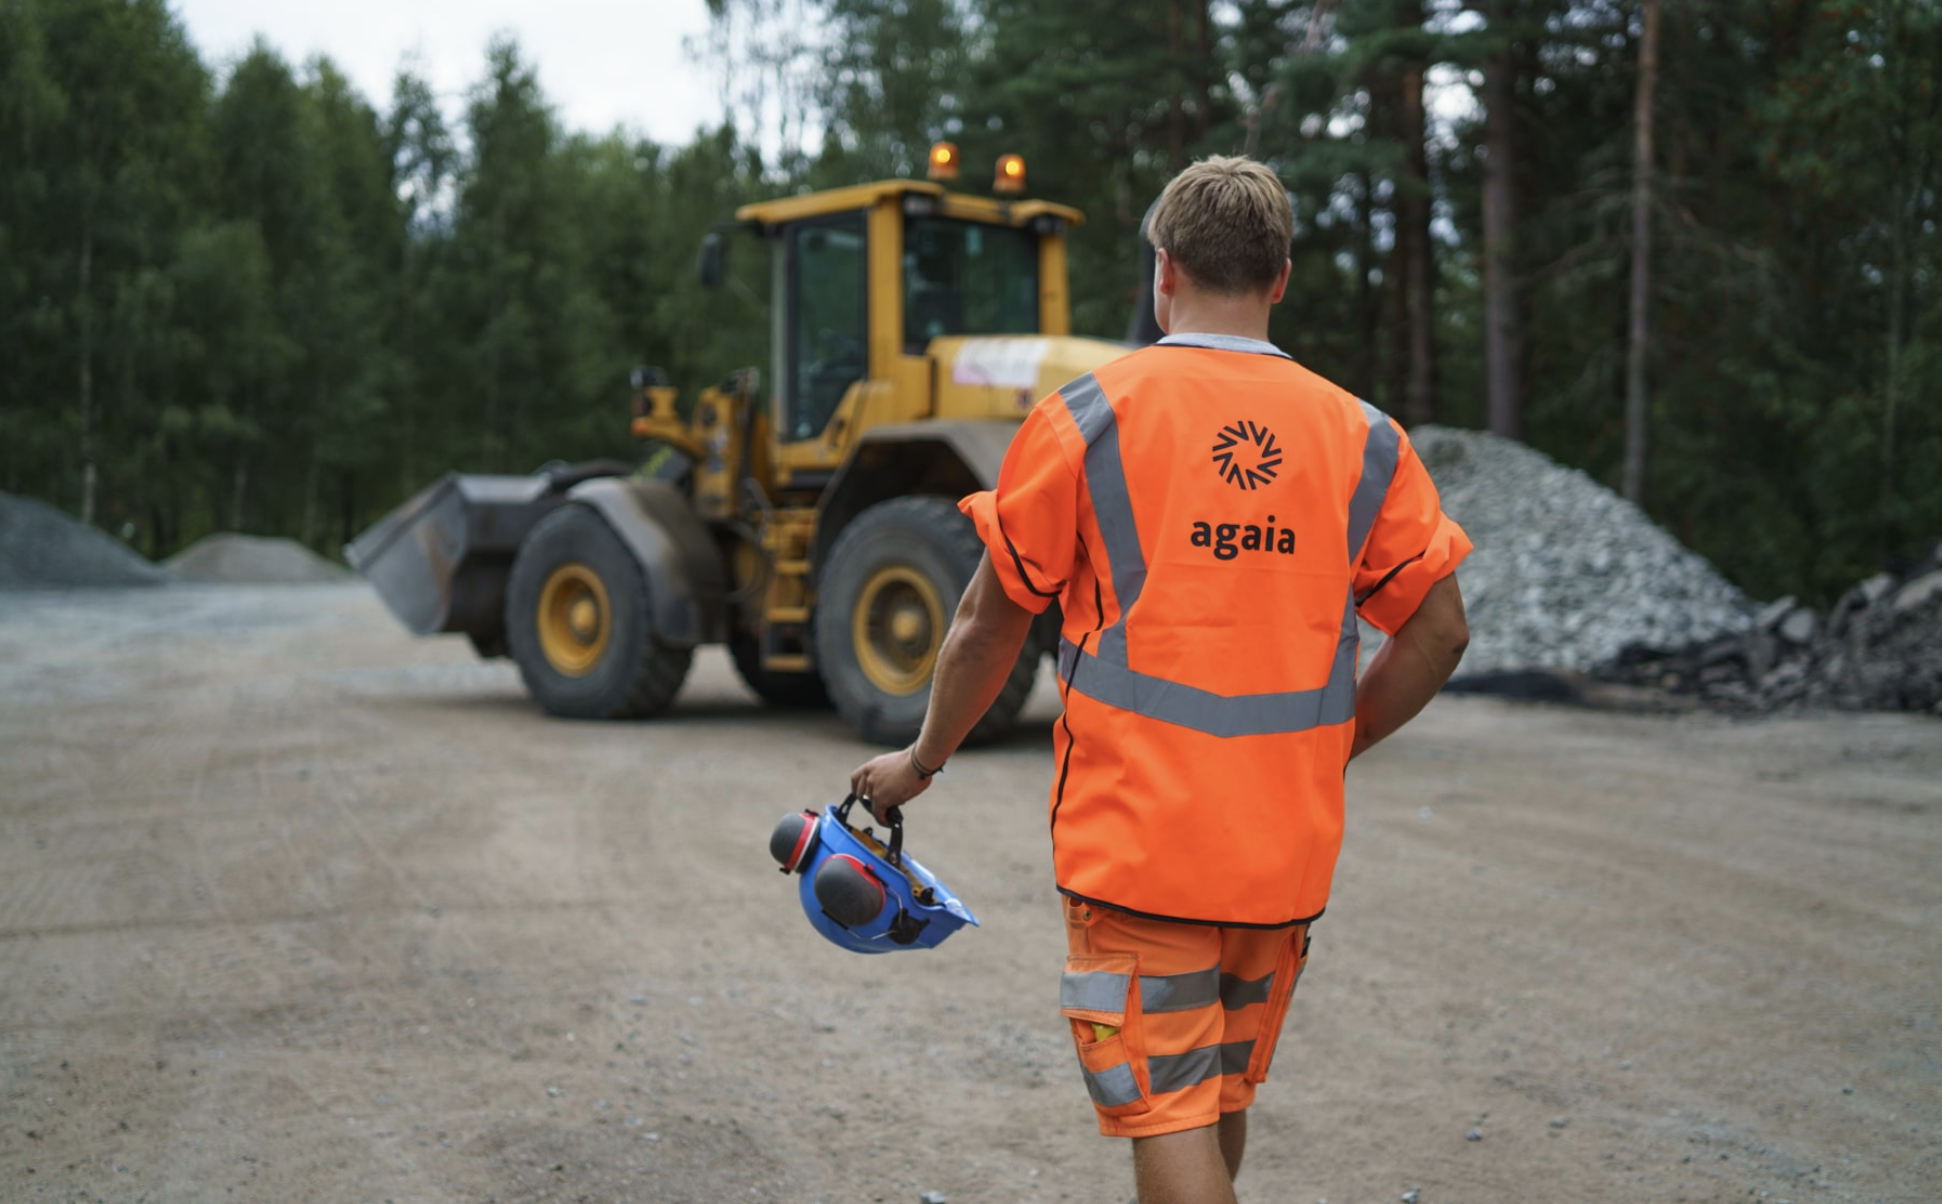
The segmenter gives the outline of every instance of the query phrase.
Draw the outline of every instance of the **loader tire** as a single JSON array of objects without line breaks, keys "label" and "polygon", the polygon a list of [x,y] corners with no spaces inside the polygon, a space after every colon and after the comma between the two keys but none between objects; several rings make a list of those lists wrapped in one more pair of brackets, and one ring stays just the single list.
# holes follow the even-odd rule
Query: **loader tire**
[{"label": "loader tire", "polygon": [[[818,665],[836,710],[867,740],[892,747],[907,743],[917,736],[928,705],[933,669],[945,633],[985,551],[971,522],[948,500],[928,495],[887,500],[863,511],[843,529],[819,575],[815,630]],[[1032,688],[1040,651],[1039,641],[1029,637],[999,695],[966,739],[966,745],[991,741],[1009,730]]]},{"label": "loader tire", "polygon": [[568,718],[613,719],[651,715],[666,708],[682,686],[692,661],[692,650],[661,645],[652,629],[646,578],[641,567],[621,539],[596,512],[582,505],[567,503],[540,520],[519,547],[508,582],[505,626],[508,648],[532,697],[547,713]]},{"label": "loader tire", "polygon": [[768,670],[763,665],[759,638],[749,633],[737,632],[732,636],[729,646],[731,657],[738,674],[747,686],[769,707],[780,710],[809,710],[827,708],[831,703],[821,675],[815,671],[795,672]]}]

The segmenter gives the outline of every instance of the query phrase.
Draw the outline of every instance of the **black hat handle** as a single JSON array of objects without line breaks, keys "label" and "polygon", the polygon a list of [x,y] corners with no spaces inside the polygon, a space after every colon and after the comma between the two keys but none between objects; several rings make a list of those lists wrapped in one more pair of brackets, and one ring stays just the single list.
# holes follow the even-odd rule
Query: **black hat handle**
[{"label": "black hat handle", "polygon": [[[890,830],[890,838],[888,845],[887,859],[891,864],[900,866],[903,840],[903,824],[900,806],[889,810],[887,820]],[[854,804],[863,801],[857,794],[849,793],[837,810],[837,818],[847,825],[849,812]],[[864,810],[868,813],[869,809],[867,805]]]}]

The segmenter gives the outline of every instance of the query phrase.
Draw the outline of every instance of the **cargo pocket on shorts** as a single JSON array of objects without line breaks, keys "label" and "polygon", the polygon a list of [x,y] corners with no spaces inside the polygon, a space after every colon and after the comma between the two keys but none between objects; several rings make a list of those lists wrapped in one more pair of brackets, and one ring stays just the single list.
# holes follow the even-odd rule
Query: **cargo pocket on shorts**
[{"label": "cargo pocket on shorts", "polygon": [[1146,1113],[1151,1107],[1137,987],[1138,957],[1132,954],[1069,957],[1061,984],[1061,1012],[1070,1023],[1088,1092],[1102,1116],[1121,1117]]},{"label": "cargo pocket on shorts", "polygon": [[1268,997],[1244,1076],[1246,1083],[1257,1084],[1266,1081],[1288,1008],[1301,973],[1307,963],[1310,941],[1308,925],[1293,929],[1278,959]]}]

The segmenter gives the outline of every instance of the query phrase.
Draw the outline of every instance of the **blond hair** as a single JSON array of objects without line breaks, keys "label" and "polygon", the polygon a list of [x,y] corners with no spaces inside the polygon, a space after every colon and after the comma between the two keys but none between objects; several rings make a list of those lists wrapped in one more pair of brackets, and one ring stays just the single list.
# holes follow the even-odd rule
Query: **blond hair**
[{"label": "blond hair", "polygon": [[1293,234],[1293,214],[1285,187],[1273,171],[1264,165],[1248,158],[1215,156],[1192,164],[1169,183],[1152,210],[1146,234],[1153,247],[1164,251],[1198,285],[1213,292],[1230,295],[1264,290],[1274,283],[1288,257]]}]

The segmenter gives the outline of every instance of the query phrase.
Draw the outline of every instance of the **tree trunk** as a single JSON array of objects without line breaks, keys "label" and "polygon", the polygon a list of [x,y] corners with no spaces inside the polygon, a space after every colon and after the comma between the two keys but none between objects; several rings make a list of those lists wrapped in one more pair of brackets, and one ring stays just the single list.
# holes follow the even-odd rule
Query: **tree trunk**
[{"label": "tree trunk", "polygon": [[[1510,439],[1522,439],[1521,326],[1514,244],[1516,225],[1512,96],[1514,57],[1507,38],[1490,57],[1485,69],[1485,161],[1482,188],[1484,244],[1485,342],[1487,421],[1490,431]],[[1494,35],[1505,18],[1505,0],[1493,0],[1488,13]]]},{"label": "tree trunk", "polygon": [[1643,27],[1639,50],[1639,75],[1635,100],[1634,172],[1632,206],[1633,230],[1630,311],[1626,368],[1626,440],[1623,483],[1623,496],[1639,506],[1645,505],[1650,433],[1650,405],[1646,382],[1651,254],[1651,227],[1650,212],[1654,155],[1653,112],[1656,83],[1660,10],[1659,0],[1642,0]]},{"label": "tree trunk", "polygon": [[308,461],[305,477],[303,511],[300,541],[307,547],[313,546],[317,523],[319,480],[320,465],[313,445]]},{"label": "tree trunk", "polygon": [[1378,264],[1374,241],[1373,219],[1374,207],[1374,180],[1366,168],[1358,172],[1356,264],[1358,277],[1356,285],[1357,357],[1353,384],[1360,397],[1372,400],[1375,396],[1380,316],[1380,299],[1372,279]]},{"label": "tree trunk", "polygon": [[354,474],[347,469],[341,471],[340,478],[341,489],[340,500],[340,546],[350,543],[356,533],[354,524],[356,515]]},{"label": "tree trunk", "polygon": [[1410,351],[1409,307],[1401,246],[1395,245],[1389,252],[1384,272],[1384,281],[1388,314],[1388,353],[1383,374],[1384,394],[1383,408],[1392,414],[1403,412],[1408,404]]},{"label": "tree trunk", "polygon": [[1321,48],[1324,41],[1324,26],[1327,19],[1337,7],[1338,0],[1315,0],[1311,13],[1309,26],[1297,53],[1311,53]]},{"label": "tree trunk", "polygon": [[1901,190],[1897,188],[1895,198],[1896,209],[1891,224],[1894,233],[1888,311],[1887,355],[1881,456],[1881,477],[1878,509],[1880,525],[1878,554],[1884,562],[1895,552],[1896,530],[1894,505],[1897,464],[1897,421],[1905,345],[1907,340],[1908,244],[1907,206],[1903,202]]},{"label": "tree trunk", "polygon": [[1211,8],[1211,0],[1199,0],[1197,7],[1198,43],[1196,53],[1196,110],[1193,128],[1196,141],[1204,139],[1211,127],[1213,119],[1215,62]]},{"label": "tree trunk", "polygon": [[93,372],[93,309],[91,291],[93,236],[91,217],[84,217],[79,267],[79,320],[80,350],[78,370],[79,399],[81,423],[80,446],[82,469],[81,522],[90,525],[95,521],[98,476],[96,456],[96,421]]},{"label": "tree trunk", "polygon": [[399,392],[402,496],[408,497],[417,487],[415,459],[416,443],[416,397],[419,379],[416,367],[419,350],[416,344],[413,320],[416,296],[411,271],[411,253],[408,237],[400,256],[399,276],[402,300],[400,345],[404,351],[407,368],[403,387]]},{"label": "tree trunk", "polygon": [[232,500],[230,524],[230,531],[241,532],[245,530],[245,501],[249,475],[249,456],[246,450],[240,454],[233,472],[232,485]]},{"label": "tree trunk", "polygon": [[1398,189],[1399,243],[1402,251],[1408,328],[1410,370],[1406,409],[1406,420],[1411,426],[1435,421],[1437,408],[1431,225],[1431,198],[1427,160],[1427,128],[1424,101],[1424,87],[1427,64],[1413,60],[1403,66],[1401,99],[1402,137],[1407,149],[1407,167]]},{"label": "tree trunk", "polygon": [[1182,78],[1185,74],[1185,53],[1182,5],[1185,0],[1170,0],[1168,34],[1173,82],[1170,103],[1168,140],[1171,169],[1175,174],[1186,167],[1186,134]]},{"label": "tree trunk", "polygon": [[150,535],[148,553],[151,558],[158,558],[166,552],[172,549],[173,542],[170,525],[162,501],[158,499],[151,502],[149,506],[149,527]]}]

